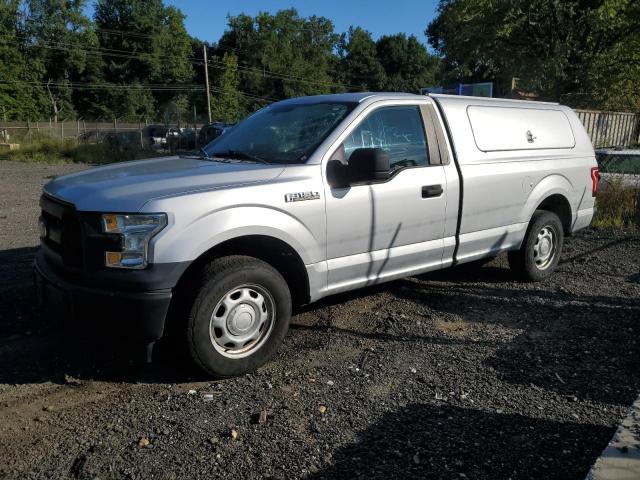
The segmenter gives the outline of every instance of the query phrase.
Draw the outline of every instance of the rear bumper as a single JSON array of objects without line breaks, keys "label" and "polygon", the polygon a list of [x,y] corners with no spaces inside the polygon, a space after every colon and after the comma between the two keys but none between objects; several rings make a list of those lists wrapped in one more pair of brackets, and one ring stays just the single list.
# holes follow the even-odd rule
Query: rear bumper
[{"label": "rear bumper", "polygon": [[60,321],[66,326],[103,334],[113,334],[134,340],[149,343],[161,338],[164,332],[165,322],[171,299],[171,290],[141,291],[126,291],[92,288],[69,282],[60,277],[49,264],[43,255],[37,255],[34,264],[34,279],[39,300],[46,315]]},{"label": "rear bumper", "polygon": [[575,218],[571,232],[575,232],[581,229],[588,227],[591,223],[592,220],[595,213],[595,207],[584,209],[578,211]]}]

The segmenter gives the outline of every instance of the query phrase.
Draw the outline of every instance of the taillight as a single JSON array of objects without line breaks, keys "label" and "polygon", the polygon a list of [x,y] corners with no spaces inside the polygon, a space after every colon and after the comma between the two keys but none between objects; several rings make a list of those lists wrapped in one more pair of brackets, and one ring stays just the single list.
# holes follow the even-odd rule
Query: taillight
[{"label": "taillight", "polygon": [[598,167],[593,167],[591,168],[592,190],[592,196],[594,197],[597,195],[598,191],[598,187],[600,176]]}]

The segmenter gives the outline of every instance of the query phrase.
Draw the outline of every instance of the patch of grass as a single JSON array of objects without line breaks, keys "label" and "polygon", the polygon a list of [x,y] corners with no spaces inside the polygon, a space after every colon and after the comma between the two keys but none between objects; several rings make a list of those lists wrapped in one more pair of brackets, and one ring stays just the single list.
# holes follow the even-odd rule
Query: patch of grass
[{"label": "patch of grass", "polygon": [[595,228],[634,231],[640,231],[640,186],[635,186],[625,185],[621,178],[614,178],[598,192],[596,200],[597,211],[592,224]]},{"label": "patch of grass", "polygon": [[86,144],[71,140],[62,140],[48,137],[44,137],[25,144],[21,144],[19,149],[0,153],[0,160],[8,160],[32,163],[46,163],[50,164],[69,163],[103,164],[162,156],[168,153],[154,150],[143,150],[136,146],[116,146],[105,143]]}]

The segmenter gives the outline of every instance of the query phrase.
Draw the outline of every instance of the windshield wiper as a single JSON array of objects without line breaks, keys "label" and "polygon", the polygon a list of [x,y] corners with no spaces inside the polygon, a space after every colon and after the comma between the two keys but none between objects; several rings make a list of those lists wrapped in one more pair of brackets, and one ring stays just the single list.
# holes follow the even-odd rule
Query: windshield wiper
[{"label": "windshield wiper", "polygon": [[250,160],[257,163],[260,163],[269,165],[270,163],[263,159],[259,157],[246,152],[235,150],[225,150],[227,151],[217,152],[213,153],[211,157],[215,158],[215,157],[236,159],[241,160]]},{"label": "windshield wiper", "polygon": [[209,156],[205,149],[201,147],[199,150],[199,156],[204,159],[206,160],[210,160],[213,158]]}]

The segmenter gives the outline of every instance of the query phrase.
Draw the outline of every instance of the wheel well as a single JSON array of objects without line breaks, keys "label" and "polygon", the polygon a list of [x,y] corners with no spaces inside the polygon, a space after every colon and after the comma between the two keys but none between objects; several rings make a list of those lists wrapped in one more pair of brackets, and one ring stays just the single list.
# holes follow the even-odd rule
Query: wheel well
[{"label": "wheel well", "polygon": [[231,239],[215,246],[198,257],[189,267],[179,282],[177,288],[185,281],[199,273],[204,265],[214,259],[230,255],[245,255],[260,259],[274,267],[283,277],[287,283],[291,293],[293,305],[297,306],[308,303],[310,297],[308,277],[304,263],[296,251],[285,242],[274,237],[259,235],[252,235]]},{"label": "wheel well", "polygon": [[537,210],[546,210],[555,213],[560,218],[565,235],[570,235],[571,231],[572,213],[570,204],[566,197],[560,194],[555,194],[546,198],[537,208]]}]

